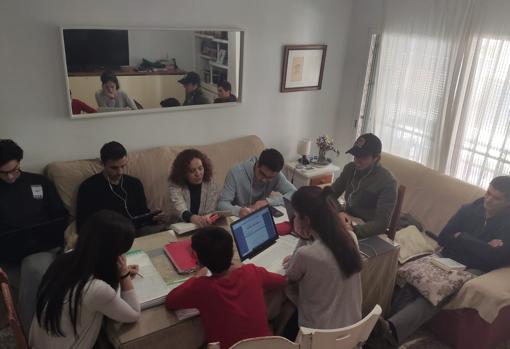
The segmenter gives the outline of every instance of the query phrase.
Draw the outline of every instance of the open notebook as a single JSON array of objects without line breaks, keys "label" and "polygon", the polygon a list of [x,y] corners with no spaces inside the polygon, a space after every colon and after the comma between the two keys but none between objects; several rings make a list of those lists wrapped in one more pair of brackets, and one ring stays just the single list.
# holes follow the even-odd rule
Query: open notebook
[{"label": "open notebook", "polygon": [[169,291],[181,284],[183,282],[168,284],[166,283],[153,264],[149,256],[141,250],[131,250],[126,255],[128,265],[135,264],[139,265],[139,272],[143,277],[137,275],[133,280],[133,284],[142,310],[159,305],[164,303],[165,298]]}]

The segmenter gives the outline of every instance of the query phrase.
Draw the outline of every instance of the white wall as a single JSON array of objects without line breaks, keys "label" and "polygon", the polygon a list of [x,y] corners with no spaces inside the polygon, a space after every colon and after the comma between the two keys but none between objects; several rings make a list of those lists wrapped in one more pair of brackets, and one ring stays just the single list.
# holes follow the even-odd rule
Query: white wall
[{"label": "white wall", "polygon": [[193,61],[194,39],[193,31],[181,30],[129,30],[129,61],[131,66],[137,66],[141,63],[143,58],[147,59],[153,62],[162,59],[170,59],[175,58],[179,68],[186,70],[193,70]]},{"label": "white wall", "polygon": [[[50,161],[97,157],[101,144],[111,140],[117,140],[125,144],[129,150],[142,149],[161,145],[204,144],[250,134],[258,134],[268,146],[279,148],[286,157],[296,157],[297,139],[333,132],[345,98],[339,99],[352,0],[219,0],[199,1],[155,0],[147,2],[132,0],[34,0],[10,1],[0,1],[0,65],[2,69],[0,88],[0,138],[14,138],[26,151],[23,169],[39,171]],[[58,25],[68,26],[159,27],[240,27],[246,29],[243,89],[243,102],[240,106],[205,110],[200,110],[82,120],[68,120],[66,106],[67,92],[65,88]],[[279,90],[283,44],[327,43],[328,47],[322,90],[281,94]]]},{"label": "white wall", "polygon": [[[348,42],[346,48],[346,53],[343,78],[339,102],[340,106],[335,137],[338,141],[340,148],[346,150],[350,148],[355,140],[355,122],[359,115],[362,97],[363,87],[368,59],[371,37],[372,33],[381,32],[384,18],[384,0],[355,0],[353,4],[350,19],[350,26],[348,34]],[[345,163],[353,158],[344,154],[336,161],[340,164]]]}]

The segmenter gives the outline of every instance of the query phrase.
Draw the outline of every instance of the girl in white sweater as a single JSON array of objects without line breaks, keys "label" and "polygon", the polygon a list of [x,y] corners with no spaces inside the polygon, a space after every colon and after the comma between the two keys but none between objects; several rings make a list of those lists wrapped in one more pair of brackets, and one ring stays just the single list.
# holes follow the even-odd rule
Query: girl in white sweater
[{"label": "girl in white sweater", "polygon": [[[88,349],[93,347],[98,337],[104,316],[123,322],[135,322],[140,314],[140,308],[130,276],[136,273],[136,267],[128,268],[124,254],[131,248],[134,239],[135,229],[131,221],[117,213],[105,210],[92,214],[80,230],[78,241],[75,249],[58,257],[45,274],[38,290],[37,309],[30,331],[29,342],[31,348],[39,349],[62,348],[79,348]],[[121,293],[116,292],[120,288]]]},{"label": "girl in white sweater", "polygon": [[[289,286],[288,295],[297,307],[298,325],[307,327],[322,329],[333,329],[352,325],[361,319],[361,307],[362,295],[360,274],[362,263],[354,233],[348,231],[347,226],[341,221],[330,196],[332,192],[329,187],[324,189],[309,186],[300,188],[292,197],[291,202],[296,214],[294,220],[294,230],[302,239],[292,256],[285,263]],[[291,324],[287,328],[287,336],[291,338],[297,334],[297,324]]]}]

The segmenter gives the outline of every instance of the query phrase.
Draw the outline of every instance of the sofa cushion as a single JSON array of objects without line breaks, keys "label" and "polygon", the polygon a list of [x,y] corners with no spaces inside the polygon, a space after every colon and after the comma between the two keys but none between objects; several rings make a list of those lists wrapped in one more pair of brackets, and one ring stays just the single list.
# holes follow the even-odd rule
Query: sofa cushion
[{"label": "sofa cushion", "polygon": [[400,245],[399,256],[399,263],[403,264],[418,257],[432,254],[438,246],[436,242],[425,234],[420,231],[414,226],[409,226],[396,232],[394,241]]},{"label": "sofa cushion", "polygon": [[468,281],[476,276],[466,271],[458,270],[452,270],[446,271],[436,266],[431,262],[432,256],[427,256],[411,262],[410,262],[399,268],[398,273],[398,277],[404,280],[418,290],[422,296],[426,298],[432,305],[437,305],[448,297],[456,292]]}]

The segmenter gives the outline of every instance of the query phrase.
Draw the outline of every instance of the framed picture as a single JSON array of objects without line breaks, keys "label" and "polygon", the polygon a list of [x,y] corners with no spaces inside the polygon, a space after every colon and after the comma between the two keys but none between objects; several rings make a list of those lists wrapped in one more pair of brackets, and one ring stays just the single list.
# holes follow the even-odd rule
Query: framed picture
[{"label": "framed picture", "polygon": [[322,82],[327,45],[286,45],[284,48],[280,92],[288,92],[312,90],[321,90]]}]

